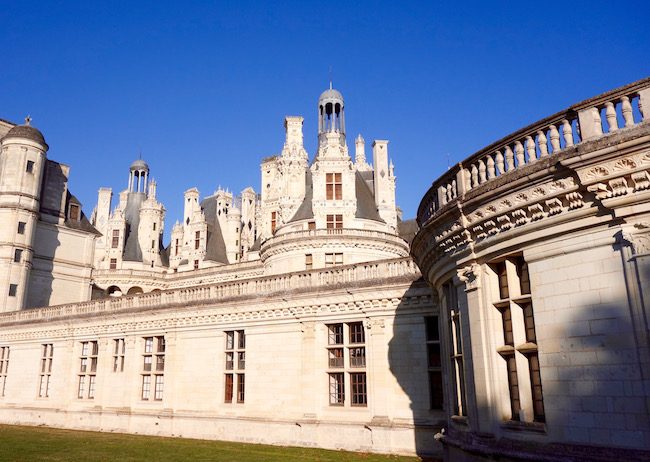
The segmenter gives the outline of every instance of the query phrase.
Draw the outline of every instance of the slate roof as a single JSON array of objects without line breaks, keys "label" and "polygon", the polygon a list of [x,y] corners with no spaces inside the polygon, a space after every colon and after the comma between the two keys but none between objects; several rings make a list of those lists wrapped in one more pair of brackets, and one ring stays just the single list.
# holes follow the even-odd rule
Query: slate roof
[{"label": "slate roof", "polygon": [[225,242],[223,237],[223,233],[220,226],[217,214],[217,198],[214,196],[203,199],[201,205],[206,219],[207,227],[206,260],[227,264],[228,261]]},{"label": "slate roof", "polygon": [[45,147],[47,151],[48,147],[43,135],[39,130],[34,127],[27,125],[16,125],[6,133],[5,138],[12,137],[16,137],[28,139],[37,142]]}]

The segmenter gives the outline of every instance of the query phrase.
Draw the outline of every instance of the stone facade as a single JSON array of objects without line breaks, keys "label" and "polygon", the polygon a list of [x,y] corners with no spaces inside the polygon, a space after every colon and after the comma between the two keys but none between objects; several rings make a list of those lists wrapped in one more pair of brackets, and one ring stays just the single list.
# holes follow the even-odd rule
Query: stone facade
[{"label": "stone facade", "polygon": [[318,150],[311,162],[303,144],[302,117],[285,117],[286,138],[281,154],[262,160],[260,194],[247,187],[238,197],[221,188],[203,200],[195,187],[184,192],[184,220],[173,225],[170,244],[163,245],[165,207],[156,200],[156,185],[145,162],[138,158],[130,167],[128,184],[113,209],[111,189],[102,188],[91,220],[101,235],[88,248],[88,261],[92,263],[93,299],[87,279],[84,301],[29,310],[18,310],[0,315],[0,422],[229,440],[391,453],[430,454],[442,451],[434,436],[443,421],[437,306],[408,253],[414,223],[401,221],[395,202],[395,177],[386,140],[373,143],[373,166],[366,161],[363,137],[356,138],[356,160],[349,156],[345,131],[345,108],[342,95],[330,87],[318,100]]},{"label": "stone facade", "polygon": [[410,250],[437,296],[440,307],[444,357],[446,428],[439,436],[449,460],[614,460],[647,460],[650,456],[650,363],[647,322],[650,294],[650,126],[647,115],[650,104],[650,78],[585,101],[521,130],[476,153],[435,181],[420,205],[417,218],[421,228]]},{"label": "stone facade", "polygon": [[86,300],[90,297],[90,288],[94,242],[97,234],[82,212],[80,203],[68,190],[69,167],[47,158],[48,146],[41,132],[32,127],[28,116],[24,125],[16,125],[0,119],[0,313],[32,307]]}]

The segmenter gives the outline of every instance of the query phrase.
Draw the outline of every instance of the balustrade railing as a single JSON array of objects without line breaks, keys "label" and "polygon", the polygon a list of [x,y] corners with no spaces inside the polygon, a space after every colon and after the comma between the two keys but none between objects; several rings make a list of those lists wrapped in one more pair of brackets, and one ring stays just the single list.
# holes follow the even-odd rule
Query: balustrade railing
[{"label": "balustrade railing", "polygon": [[397,259],[363,263],[316,270],[217,283],[113,298],[106,298],[77,303],[48,307],[28,309],[20,311],[0,314],[0,323],[11,322],[22,322],[32,320],[46,320],[54,318],[141,308],[151,308],[174,304],[189,305],[242,296],[258,297],[262,294],[269,294],[305,288],[313,288],[394,277],[419,277],[419,270],[410,258]]},{"label": "balustrade railing", "polygon": [[338,240],[342,237],[358,237],[380,239],[397,242],[404,243],[402,239],[396,235],[380,231],[363,229],[353,229],[330,228],[326,229],[318,229],[295,231],[275,235],[262,243],[261,248],[262,253],[268,248],[287,241],[306,238],[335,236]]},{"label": "balustrade railing", "polygon": [[576,145],[616,131],[622,128],[632,127],[650,118],[650,77],[584,101],[511,134],[472,155],[455,166],[435,181],[422,200],[418,209],[417,220],[420,227],[446,205],[474,189],[497,178],[505,175]]}]

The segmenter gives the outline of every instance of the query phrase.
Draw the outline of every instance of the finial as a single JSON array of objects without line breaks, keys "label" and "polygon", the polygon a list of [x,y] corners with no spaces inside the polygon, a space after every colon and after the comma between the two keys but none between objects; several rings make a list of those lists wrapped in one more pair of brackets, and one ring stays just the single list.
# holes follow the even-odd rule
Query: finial
[{"label": "finial", "polygon": [[329,69],[329,88],[331,91],[333,87],[332,84],[332,67],[330,64]]},{"label": "finial", "polygon": [[25,124],[26,126],[30,126],[31,124],[32,119],[30,115],[27,115],[24,120],[25,120]]}]

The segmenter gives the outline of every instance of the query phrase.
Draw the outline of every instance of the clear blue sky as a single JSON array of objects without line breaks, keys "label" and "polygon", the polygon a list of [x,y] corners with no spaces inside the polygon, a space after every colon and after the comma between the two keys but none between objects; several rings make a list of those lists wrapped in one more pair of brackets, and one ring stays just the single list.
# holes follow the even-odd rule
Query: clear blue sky
[{"label": "clear blue sky", "polygon": [[128,167],[141,151],[158,183],[158,196],[167,208],[166,231],[182,216],[182,192],[195,185],[206,196],[221,185],[237,192],[250,184],[259,191],[259,162],[263,157],[279,153],[284,140],[283,116],[303,114],[306,147],[313,158],[316,142],[316,101],[328,84],[328,69],[332,65],[334,85],[345,97],[349,147],[353,153],[353,137],[361,132],[369,145],[372,139],[390,139],[389,152],[396,166],[398,203],[407,217],[413,217],[424,191],[447,167],[447,153],[452,163],[517,129],[586,98],[650,75],[650,4],[646,2],[570,2],[528,6],[528,2],[373,2],[101,2],[5,2],[0,10],[2,54],[0,58],[0,118],[20,122],[29,113],[50,144],[49,158],[71,165],[71,190],[82,202],[87,215],[93,210],[99,186],[110,186],[117,192],[127,186]]}]

